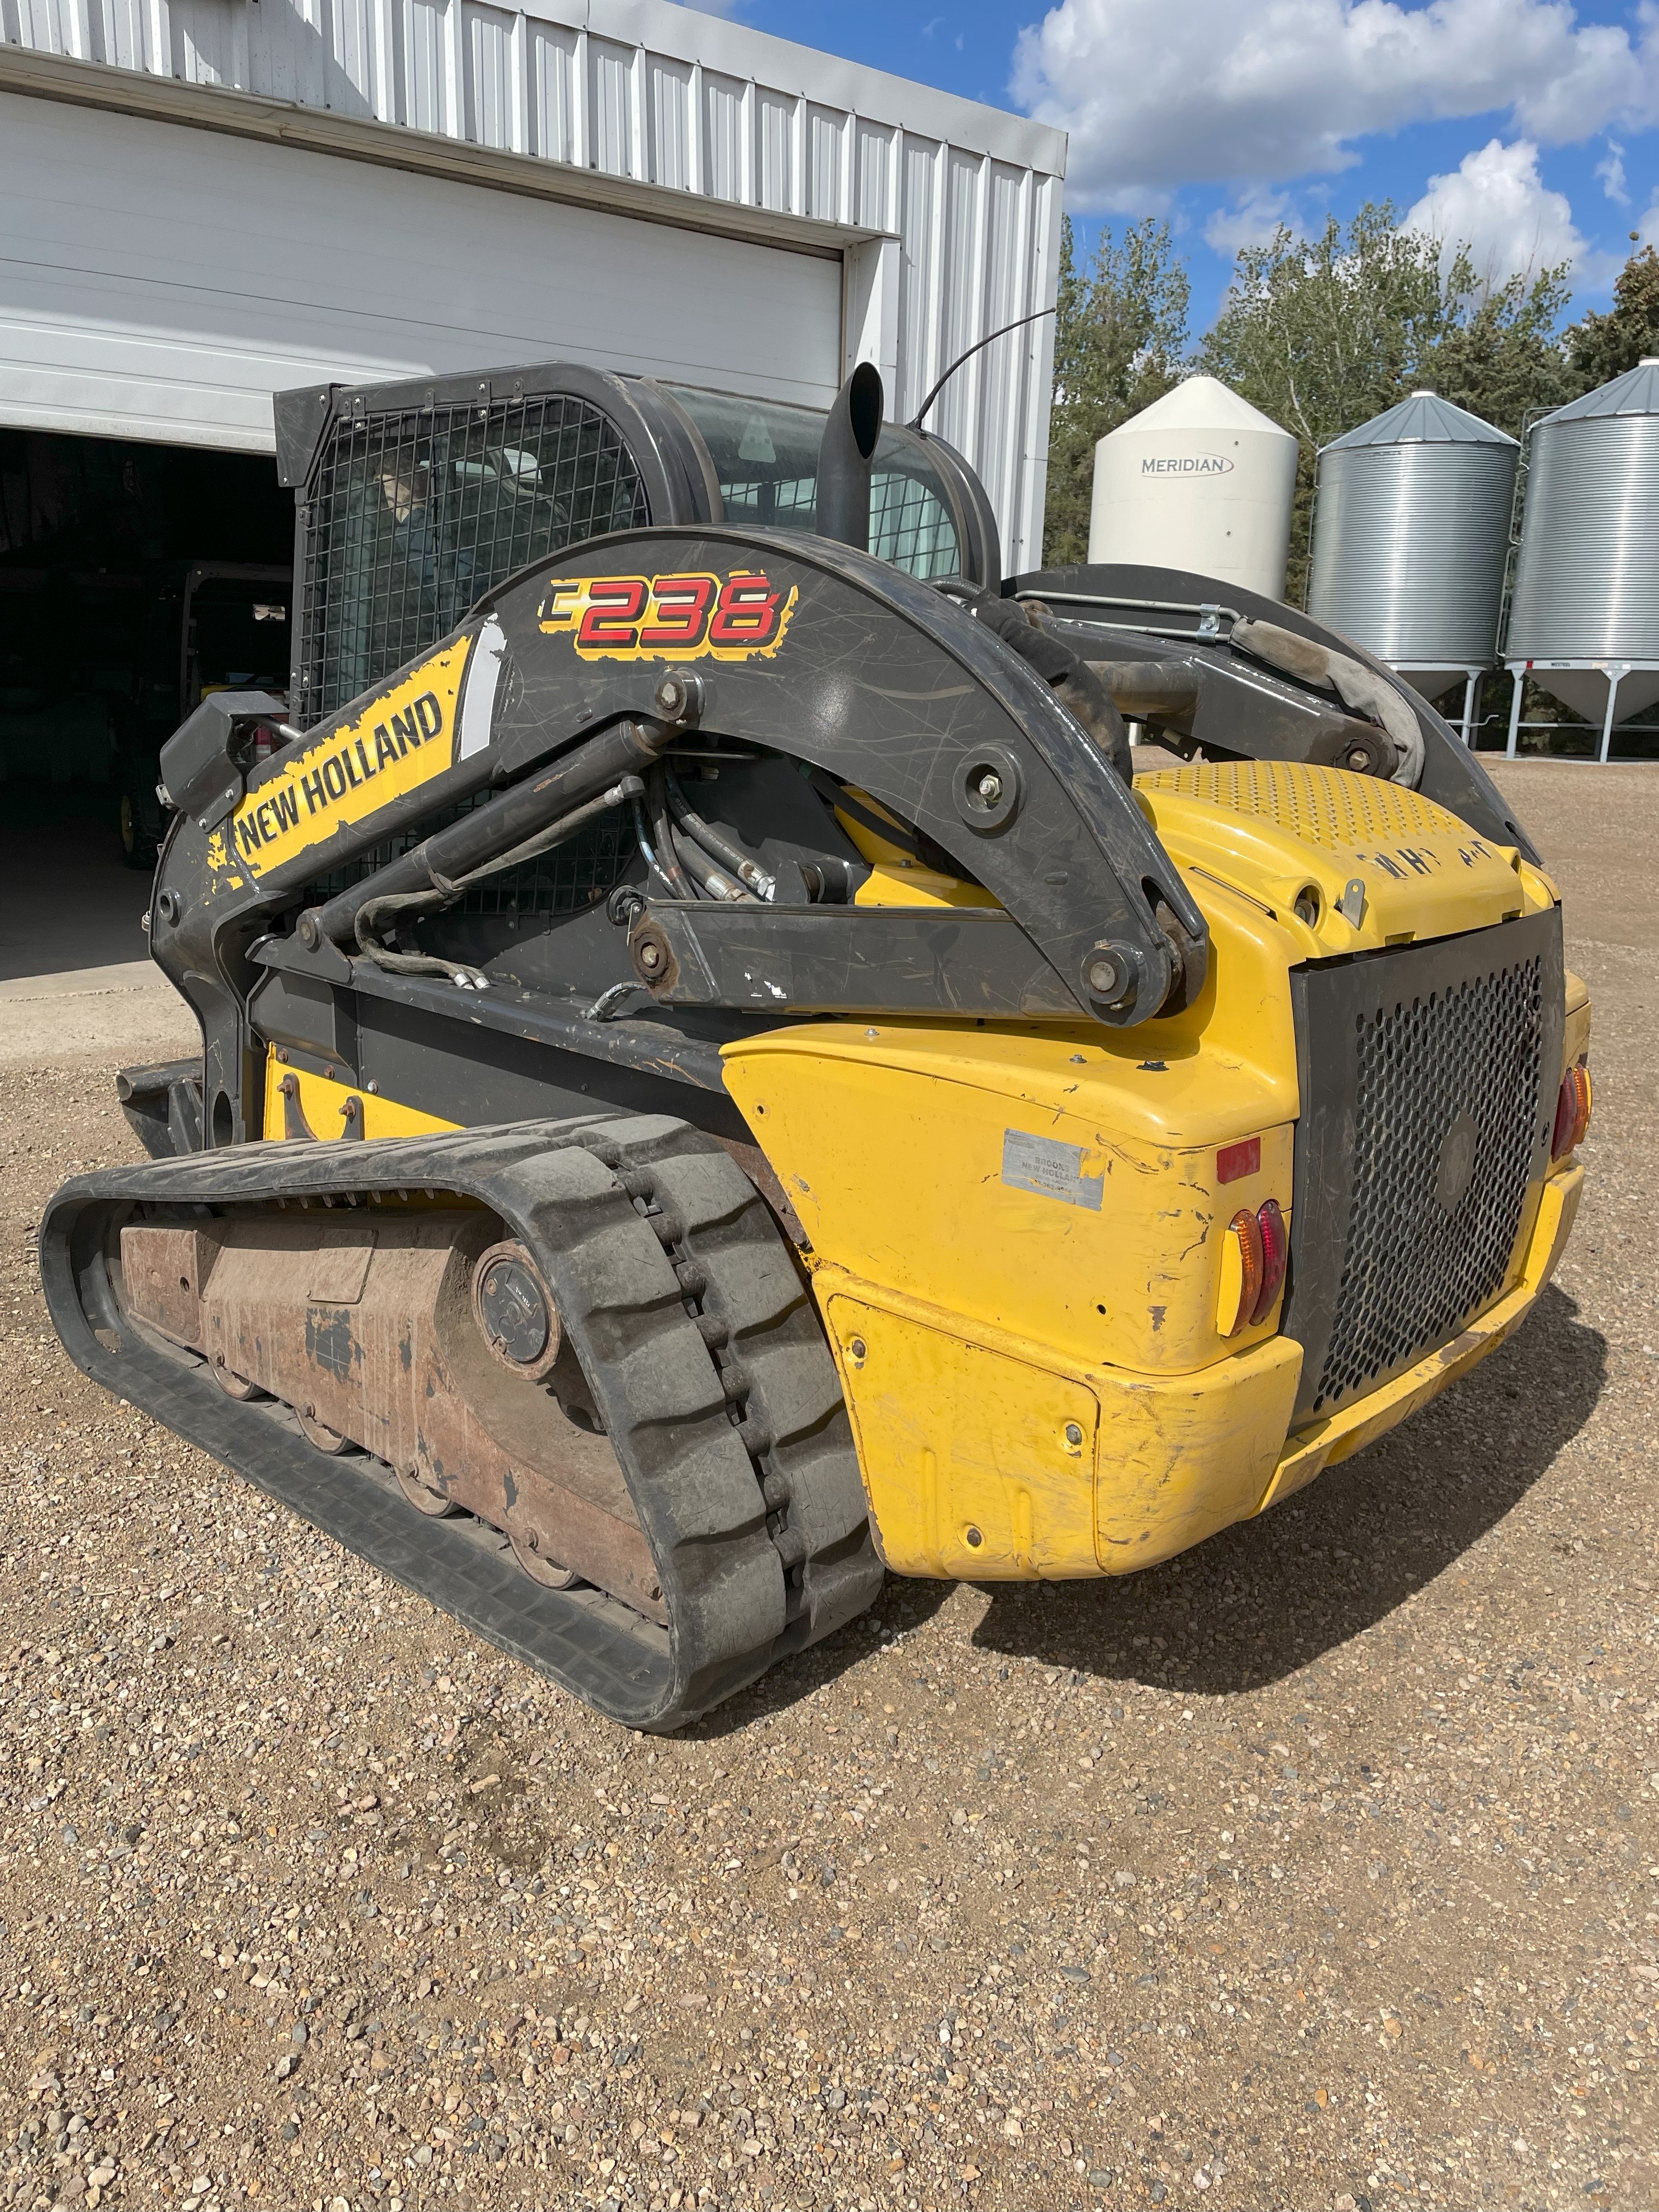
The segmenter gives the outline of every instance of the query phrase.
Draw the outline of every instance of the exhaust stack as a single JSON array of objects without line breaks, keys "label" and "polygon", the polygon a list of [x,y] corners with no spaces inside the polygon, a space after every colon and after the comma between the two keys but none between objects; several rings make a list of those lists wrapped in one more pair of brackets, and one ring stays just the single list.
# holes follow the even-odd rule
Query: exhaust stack
[{"label": "exhaust stack", "polygon": [[849,545],[862,552],[868,551],[872,465],[884,417],[884,393],[880,373],[872,363],[861,362],[852,371],[830,410],[820,442],[817,484],[817,534]]}]

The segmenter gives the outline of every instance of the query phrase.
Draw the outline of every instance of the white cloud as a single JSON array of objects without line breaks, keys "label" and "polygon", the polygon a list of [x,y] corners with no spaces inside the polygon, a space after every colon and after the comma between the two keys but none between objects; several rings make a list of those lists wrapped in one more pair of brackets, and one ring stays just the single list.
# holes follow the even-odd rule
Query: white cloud
[{"label": "white cloud", "polygon": [[1243,247],[1268,245],[1282,224],[1299,232],[1303,227],[1288,194],[1257,190],[1249,191],[1233,204],[1215,210],[1204,224],[1204,240],[1215,252],[1231,258]]},{"label": "white cloud", "polygon": [[1629,199],[1623,158],[1625,148],[1616,141],[1609,139],[1607,153],[1595,168],[1595,174],[1602,183],[1606,198],[1620,205],[1629,205]]},{"label": "white cloud", "polygon": [[1456,171],[1431,178],[1428,191],[1407,214],[1403,225],[1439,240],[1447,258],[1462,244],[1468,246],[1482,284],[1500,284],[1510,276],[1565,263],[1591,282],[1599,276],[1599,256],[1593,255],[1574,223],[1571,204],[1565,195],[1546,187],[1539,173],[1537,145],[1523,138],[1506,146],[1495,137],[1484,147],[1467,154]]},{"label": "white cloud", "polygon": [[1640,130],[1659,120],[1659,3],[1638,0],[1633,34],[1623,26],[1579,21],[1570,0],[1439,0],[1408,8],[1396,0],[1062,0],[1019,35],[1012,88],[1021,106],[1072,133],[1067,196],[1079,207],[1134,211],[1164,203],[1179,186],[1204,181],[1267,185],[1349,166],[1354,138],[1419,121],[1503,112],[1534,143],[1572,143],[1617,125]]}]

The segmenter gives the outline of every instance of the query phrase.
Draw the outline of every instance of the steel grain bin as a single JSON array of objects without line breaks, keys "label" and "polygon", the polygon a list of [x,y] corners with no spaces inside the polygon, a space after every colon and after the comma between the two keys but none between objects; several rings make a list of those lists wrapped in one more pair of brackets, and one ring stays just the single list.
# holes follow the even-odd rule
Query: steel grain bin
[{"label": "steel grain bin", "polygon": [[1397,667],[1427,696],[1437,696],[1462,674],[1494,664],[1518,451],[1517,441],[1474,415],[1424,390],[1329,444],[1321,453],[1308,609],[1314,617]]},{"label": "steel grain bin", "polygon": [[[1659,359],[1650,360],[1544,418],[1533,429],[1521,545],[1505,650],[1508,660],[1659,663]],[[1620,694],[1623,711],[1637,712],[1632,688]]]}]

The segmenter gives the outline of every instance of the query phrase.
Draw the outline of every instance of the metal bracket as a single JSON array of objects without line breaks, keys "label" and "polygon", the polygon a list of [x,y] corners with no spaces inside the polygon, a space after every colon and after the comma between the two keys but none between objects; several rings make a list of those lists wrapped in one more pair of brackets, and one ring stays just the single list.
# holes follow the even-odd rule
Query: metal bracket
[{"label": "metal bracket", "polygon": [[285,1139],[318,1141],[316,1134],[307,1121],[301,1099],[298,1077],[291,1072],[283,1075],[279,1086],[283,1105],[283,1132]]}]

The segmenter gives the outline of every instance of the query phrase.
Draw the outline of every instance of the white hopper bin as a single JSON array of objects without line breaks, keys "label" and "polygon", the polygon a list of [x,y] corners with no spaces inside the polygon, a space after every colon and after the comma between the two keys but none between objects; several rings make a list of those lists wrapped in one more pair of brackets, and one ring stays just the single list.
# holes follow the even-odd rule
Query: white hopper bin
[{"label": "white hopper bin", "polygon": [[1276,599],[1282,598],[1298,453],[1297,440],[1214,377],[1191,377],[1097,442],[1096,448],[1088,558],[1092,564],[1132,563],[1182,569]]}]

